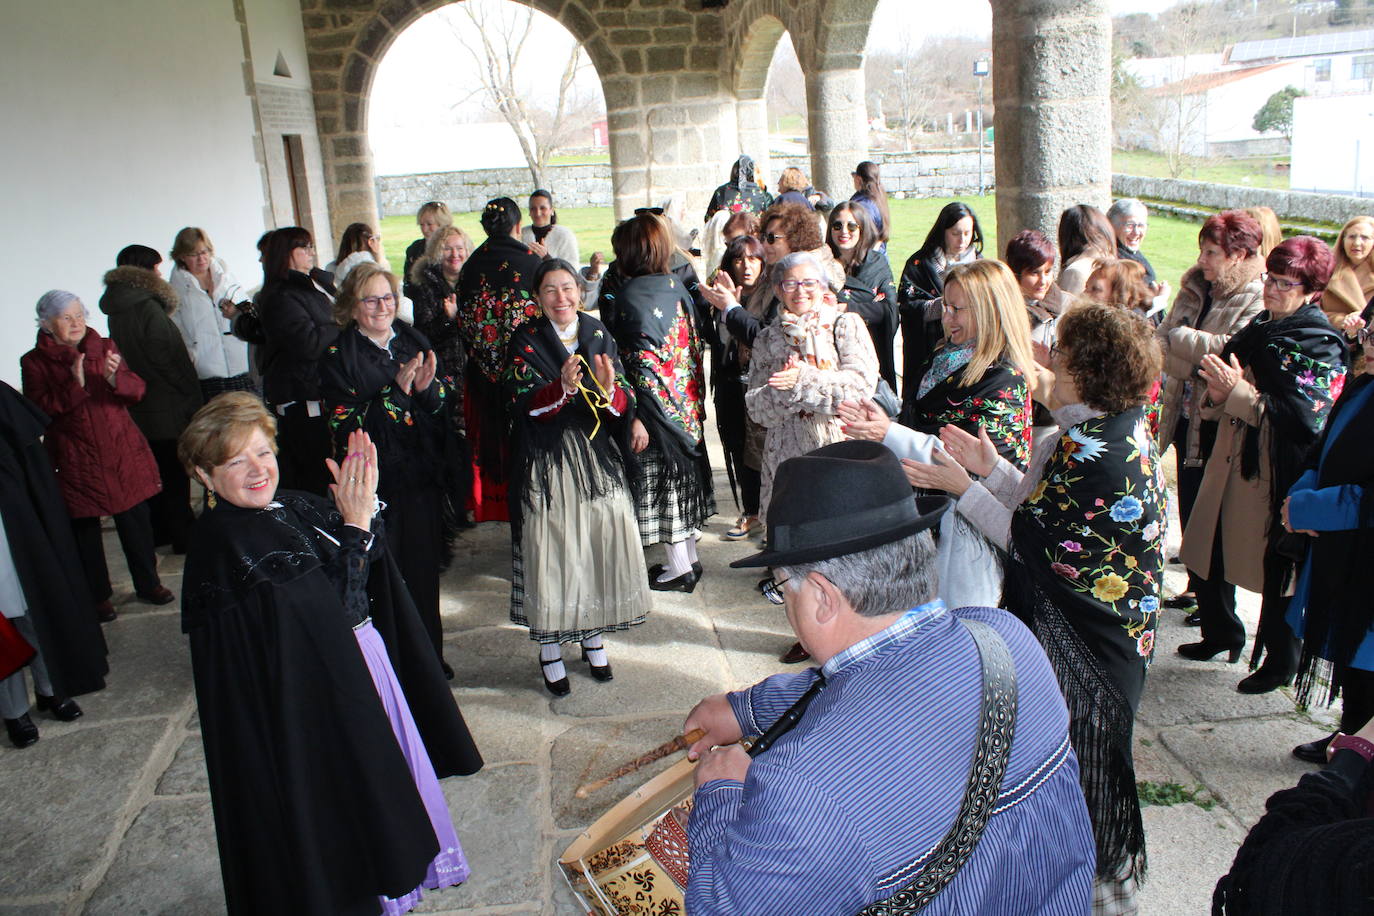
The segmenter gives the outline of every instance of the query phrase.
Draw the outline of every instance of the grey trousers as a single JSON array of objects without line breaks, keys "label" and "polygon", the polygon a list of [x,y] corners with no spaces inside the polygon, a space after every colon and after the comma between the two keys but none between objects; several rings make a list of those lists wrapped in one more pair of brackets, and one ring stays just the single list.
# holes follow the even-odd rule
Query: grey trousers
[{"label": "grey trousers", "polygon": [[[30,708],[28,690],[23,667],[8,677],[0,680],[0,718],[16,719],[28,712]],[[53,696],[53,688],[40,650],[28,665],[32,673],[36,691],[46,696]],[[27,614],[10,620],[22,637],[37,649],[38,641],[30,618]]]}]

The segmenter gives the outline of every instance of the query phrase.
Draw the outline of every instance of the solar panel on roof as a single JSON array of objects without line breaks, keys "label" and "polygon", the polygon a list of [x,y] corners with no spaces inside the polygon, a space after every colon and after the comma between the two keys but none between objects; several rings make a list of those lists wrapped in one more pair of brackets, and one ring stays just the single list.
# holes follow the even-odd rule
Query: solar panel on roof
[{"label": "solar panel on roof", "polygon": [[1233,47],[1229,60],[1234,63],[1272,59],[1299,57],[1370,50],[1374,50],[1374,29],[1301,36],[1296,38],[1267,39],[1239,42]]}]

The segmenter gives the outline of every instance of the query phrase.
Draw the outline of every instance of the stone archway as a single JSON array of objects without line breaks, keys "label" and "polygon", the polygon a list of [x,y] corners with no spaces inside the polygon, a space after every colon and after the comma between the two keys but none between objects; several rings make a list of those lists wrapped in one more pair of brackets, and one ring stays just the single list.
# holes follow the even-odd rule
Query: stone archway
[{"label": "stone archway", "polygon": [[771,176],[773,172],[771,167],[766,94],[768,74],[776,48],[787,28],[782,20],[771,14],[764,14],[752,22],[744,33],[739,48],[729,57],[733,62],[732,86],[736,101],[736,116],[739,152],[750,155],[755,161],[758,175]]}]

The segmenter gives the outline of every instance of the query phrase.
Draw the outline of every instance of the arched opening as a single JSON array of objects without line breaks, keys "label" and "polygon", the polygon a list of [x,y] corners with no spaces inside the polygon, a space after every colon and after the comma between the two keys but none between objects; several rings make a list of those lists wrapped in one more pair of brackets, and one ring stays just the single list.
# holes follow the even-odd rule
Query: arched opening
[{"label": "arched opening", "polygon": [[771,187],[775,184],[780,167],[774,165],[774,157],[803,158],[808,155],[807,130],[808,109],[804,76],[790,35],[782,21],[770,14],[756,18],[745,34],[738,59],[735,86],[740,151],[755,159],[758,176]]},{"label": "arched opening", "polygon": [[[558,167],[573,162],[610,166],[605,104],[599,76],[586,51],[567,28],[543,12],[508,0],[470,0],[446,5],[420,18],[399,34],[377,66],[369,95],[367,129],[376,175],[382,178],[494,170],[526,173],[517,180],[522,189],[553,185]],[[390,211],[384,192],[382,206]]]}]

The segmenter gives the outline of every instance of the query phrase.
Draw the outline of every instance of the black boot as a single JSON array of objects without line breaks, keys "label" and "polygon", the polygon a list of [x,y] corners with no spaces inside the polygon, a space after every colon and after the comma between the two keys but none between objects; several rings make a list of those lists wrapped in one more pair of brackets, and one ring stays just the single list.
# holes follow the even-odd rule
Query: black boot
[{"label": "black boot", "polygon": [[17,748],[26,748],[37,742],[39,738],[39,730],[26,712],[16,719],[3,719],[10,742]]}]

